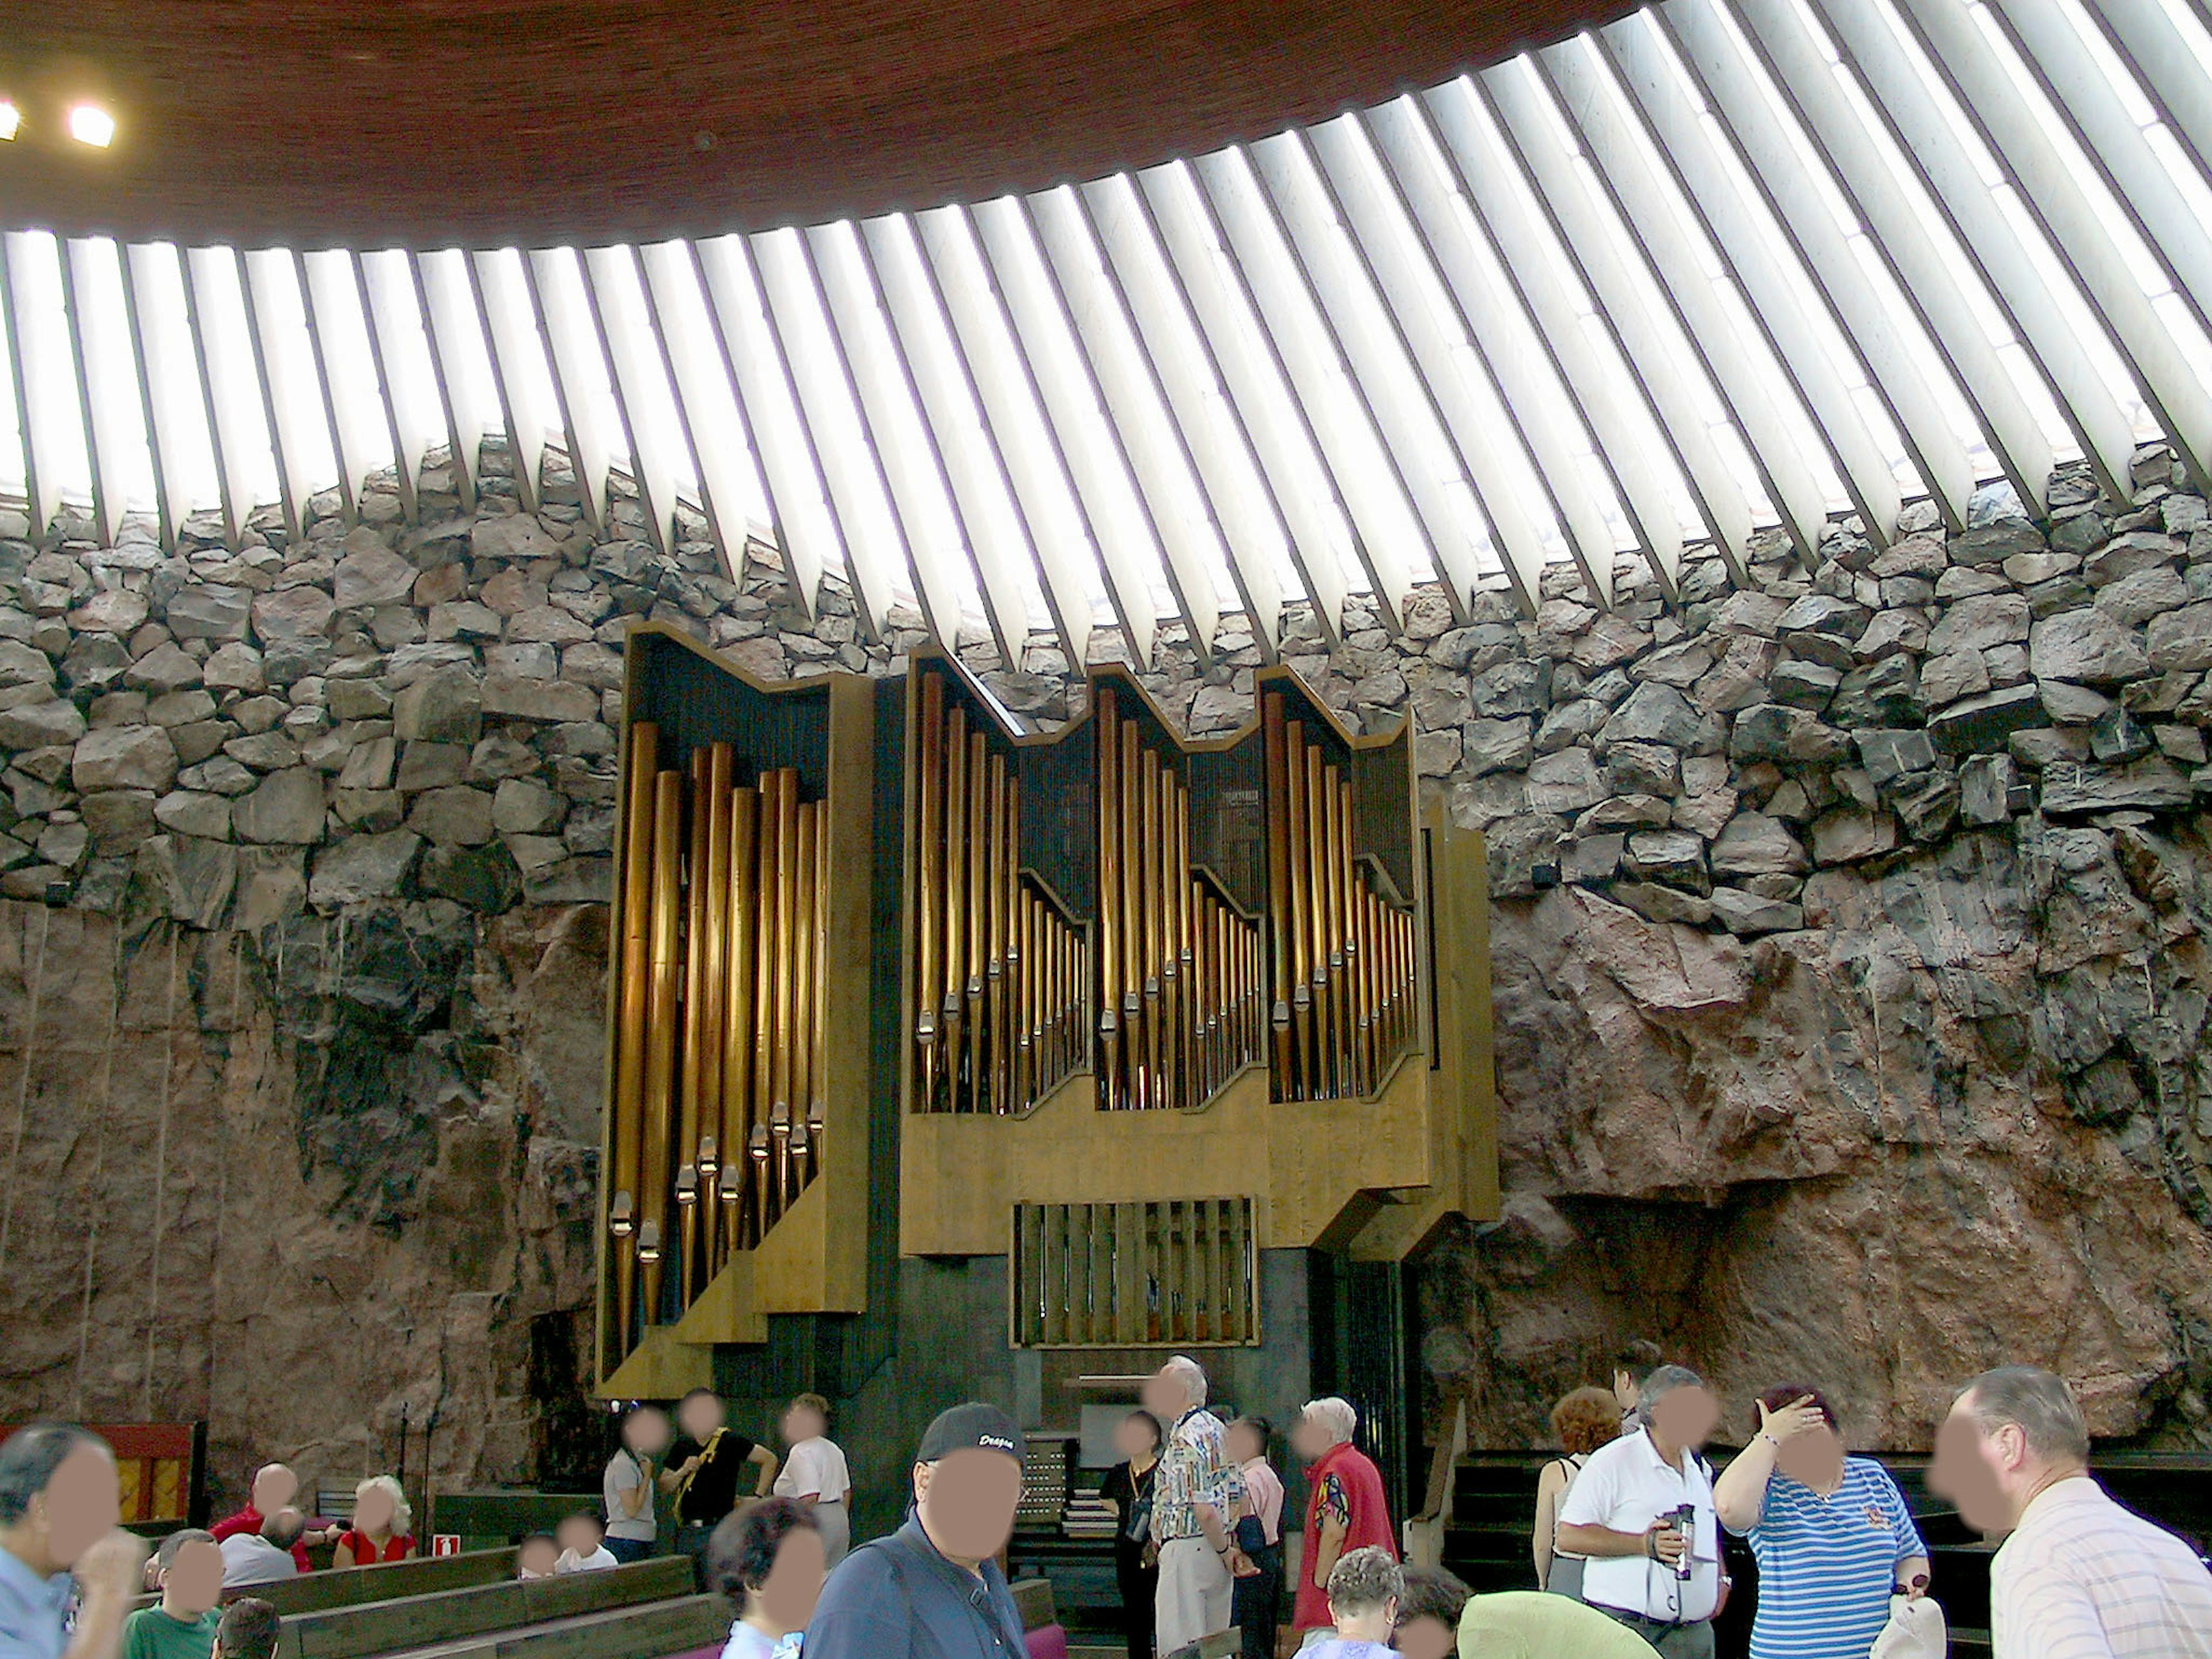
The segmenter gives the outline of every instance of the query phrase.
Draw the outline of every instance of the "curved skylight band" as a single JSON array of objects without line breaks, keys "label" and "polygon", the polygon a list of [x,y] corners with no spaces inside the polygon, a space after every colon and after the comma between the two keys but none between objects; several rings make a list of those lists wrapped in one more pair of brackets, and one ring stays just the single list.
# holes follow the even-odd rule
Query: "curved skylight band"
[{"label": "curved skylight band", "polygon": [[665,549],[706,529],[735,576],[757,544],[811,612],[826,576],[843,576],[867,635],[886,635],[907,601],[949,643],[988,638],[1015,664],[1040,630],[1082,660],[1101,627],[1141,666],[1170,625],[1206,659],[1249,638],[1263,659],[1403,623],[1419,588],[1437,583],[1455,622],[1504,592],[1526,609],[1565,591],[1603,606],[1641,561],[1667,593],[1700,539],[1741,572],[1771,526],[1808,546],[1847,514],[1879,544],[1921,493],[1955,526],[1993,477],[2039,505],[2052,465],[2080,455],[2123,498],[2138,445],[2162,437],[2202,482],[2212,465],[2212,38],[2200,8],[2175,0],[1672,0],[1599,30],[1370,110],[1149,170],[926,214],[638,246],[299,251],[59,240],[35,226],[0,227],[0,491],[96,540],[151,533],[168,545],[301,530],[322,509],[349,523],[393,483],[406,521],[488,490]]}]

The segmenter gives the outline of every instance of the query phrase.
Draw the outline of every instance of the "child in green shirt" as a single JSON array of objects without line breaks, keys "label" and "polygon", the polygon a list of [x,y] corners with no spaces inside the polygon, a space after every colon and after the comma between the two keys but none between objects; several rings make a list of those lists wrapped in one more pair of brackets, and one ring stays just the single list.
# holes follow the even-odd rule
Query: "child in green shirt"
[{"label": "child in green shirt", "polygon": [[216,1609],[221,1586],[222,1557],[210,1532],[185,1528],[163,1538],[155,1553],[155,1583],[161,1595],[158,1605],[134,1611],[124,1626],[121,1659],[210,1659],[221,1616]]}]

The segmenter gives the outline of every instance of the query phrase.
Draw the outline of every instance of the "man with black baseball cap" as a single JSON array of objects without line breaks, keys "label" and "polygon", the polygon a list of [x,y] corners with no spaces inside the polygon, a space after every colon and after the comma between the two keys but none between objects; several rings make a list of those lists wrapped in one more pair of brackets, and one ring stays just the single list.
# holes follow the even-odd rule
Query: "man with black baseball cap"
[{"label": "man with black baseball cap", "polygon": [[854,1550],[830,1577],[802,1644],[807,1659],[1027,1659],[1022,1623],[995,1559],[1010,1535],[1022,1488],[1023,1440],[1011,1417],[995,1407],[973,1401],[941,1413],[926,1431],[912,1470],[914,1510],[900,1531]]}]

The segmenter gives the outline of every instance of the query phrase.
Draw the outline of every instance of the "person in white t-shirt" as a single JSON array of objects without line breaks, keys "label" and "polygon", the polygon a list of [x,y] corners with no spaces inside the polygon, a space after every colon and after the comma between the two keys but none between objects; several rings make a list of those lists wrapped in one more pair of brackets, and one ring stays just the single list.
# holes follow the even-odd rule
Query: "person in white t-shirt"
[{"label": "person in white t-shirt", "polygon": [[781,1429],[788,1450],[774,1486],[775,1495],[796,1498],[811,1505],[830,1569],[834,1570],[848,1552],[850,1541],[849,1505],[851,1482],[845,1454],[827,1435],[830,1403],[818,1394],[805,1393],[793,1398],[782,1417]]},{"label": "person in white t-shirt", "polygon": [[1711,1620],[1719,1606],[1722,1585],[1720,1534],[1708,1468],[1698,1450],[1718,1421],[1718,1407],[1698,1375],[1680,1366],[1662,1365],[1645,1380],[1642,1392],[1644,1426],[1598,1449],[1584,1464],[1559,1510],[1558,1548],[1586,1558],[1582,1599],[1637,1632],[1668,1659],[1711,1659],[1714,1650]]},{"label": "person in white t-shirt", "polygon": [[562,1547],[554,1571],[558,1573],[611,1570],[621,1565],[615,1554],[605,1547],[603,1524],[598,1516],[588,1511],[578,1511],[564,1518],[556,1528],[556,1540]]}]

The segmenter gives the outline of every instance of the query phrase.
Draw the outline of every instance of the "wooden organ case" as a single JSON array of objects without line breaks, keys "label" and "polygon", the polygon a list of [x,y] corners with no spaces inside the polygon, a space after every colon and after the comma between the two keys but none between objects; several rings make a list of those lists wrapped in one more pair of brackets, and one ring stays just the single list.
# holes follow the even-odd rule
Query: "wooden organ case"
[{"label": "wooden organ case", "polygon": [[598,1366],[599,1393],[614,1397],[668,1397],[712,1382],[716,1346],[763,1340],[770,1313],[858,1313],[866,1308],[869,960],[872,869],[874,696],[867,680],[844,673],[768,685],[673,629],[647,624],[629,635],[610,957],[608,1047],[599,1239]]},{"label": "wooden organ case", "polygon": [[1286,668],[1258,672],[1252,720],[1218,740],[1182,740],[1127,673],[1093,671],[1086,714],[1053,734],[1022,733],[953,659],[917,653],[908,684],[901,1036],[900,1249],[906,1256],[1007,1258],[1008,1340],[1015,1349],[1257,1345],[1261,1340],[1260,1251],[1292,1248],[1379,1262],[1402,1261],[1449,1212],[1494,1216],[1497,1190],[1484,846],[1418,795],[1409,730],[1356,737]]}]

